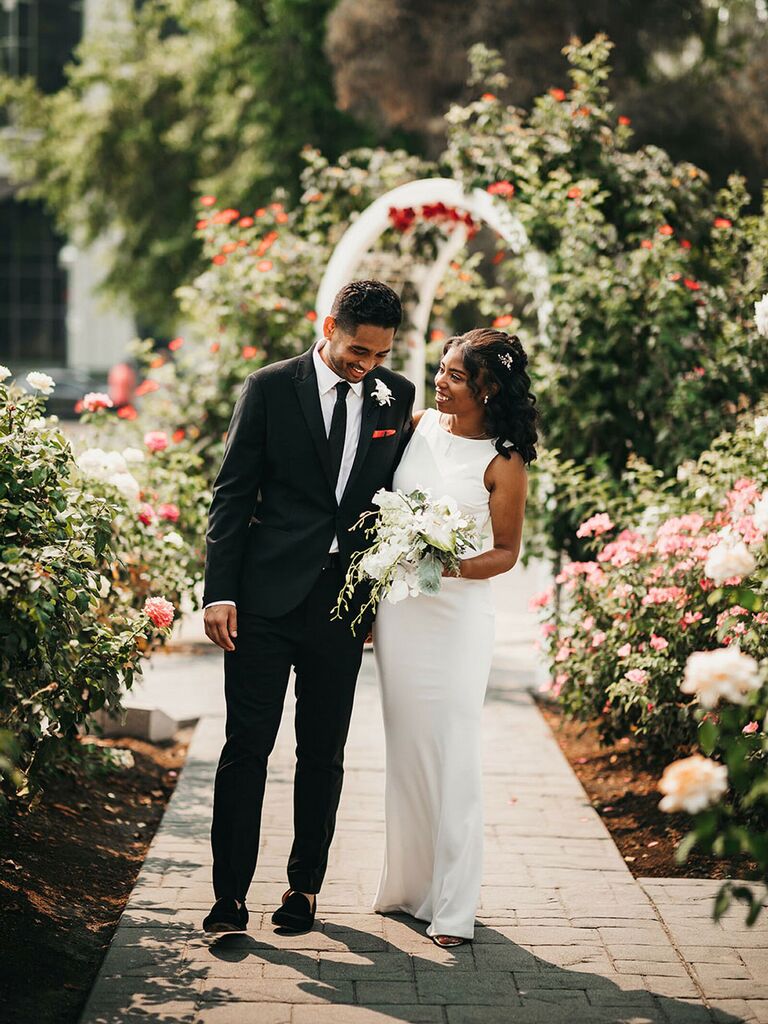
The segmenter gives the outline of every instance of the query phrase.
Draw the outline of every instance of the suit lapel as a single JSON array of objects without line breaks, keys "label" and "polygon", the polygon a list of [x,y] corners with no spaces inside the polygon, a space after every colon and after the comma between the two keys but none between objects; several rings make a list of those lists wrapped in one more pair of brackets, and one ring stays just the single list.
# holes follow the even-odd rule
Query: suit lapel
[{"label": "suit lapel", "polygon": [[340,504],[343,502],[363,465],[372,440],[372,436],[381,406],[373,397],[377,379],[373,373],[369,373],[364,379],[364,394],[359,439],[356,453],[350,473]]},{"label": "suit lapel", "polygon": [[331,478],[331,469],[330,454],[320,401],[317,379],[314,369],[311,349],[300,358],[294,381],[297,396],[320,461],[332,492],[335,492],[335,482]]}]

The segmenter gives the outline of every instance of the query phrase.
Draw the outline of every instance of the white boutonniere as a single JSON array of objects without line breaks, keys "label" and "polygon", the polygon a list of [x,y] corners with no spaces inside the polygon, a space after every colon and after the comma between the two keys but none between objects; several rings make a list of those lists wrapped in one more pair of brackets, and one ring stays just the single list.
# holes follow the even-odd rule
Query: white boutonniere
[{"label": "white boutonniere", "polygon": [[390,389],[386,386],[382,380],[377,378],[376,381],[376,386],[371,396],[377,401],[380,406],[386,405],[389,406],[393,400],[393,395]]}]

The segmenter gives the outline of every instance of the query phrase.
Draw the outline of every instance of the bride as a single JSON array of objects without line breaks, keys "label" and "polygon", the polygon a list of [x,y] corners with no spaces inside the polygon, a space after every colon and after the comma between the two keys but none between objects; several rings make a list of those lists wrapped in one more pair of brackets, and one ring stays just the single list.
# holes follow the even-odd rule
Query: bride
[{"label": "bride", "polygon": [[393,486],[404,491],[429,489],[435,499],[448,494],[477,519],[481,532],[491,534],[480,553],[462,560],[458,577],[446,577],[439,595],[410,597],[395,604],[380,604],[374,626],[374,647],[381,688],[386,740],[386,854],[373,909],[381,913],[402,911],[428,923],[427,934],[437,945],[454,947],[472,939],[481,883],[482,857],[481,713],[492,660],[494,637],[494,614],[489,578],[512,569],[519,555],[527,489],[527,466],[535,457],[537,411],[526,371],[527,358],[519,340],[495,329],[478,329],[447,340],[435,382],[437,408],[415,413],[413,434],[394,477]]}]

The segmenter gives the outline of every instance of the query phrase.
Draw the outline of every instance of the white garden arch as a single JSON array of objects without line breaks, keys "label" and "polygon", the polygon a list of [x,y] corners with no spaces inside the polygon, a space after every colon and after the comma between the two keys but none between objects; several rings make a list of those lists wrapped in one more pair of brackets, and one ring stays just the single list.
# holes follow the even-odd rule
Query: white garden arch
[{"label": "white garden arch", "polygon": [[[502,237],[512,252],[522,254],[527,282],[532,291],[537,313],[540,340],[547,341],[546,328],[550,313],[549,282],[546,265],[542,255],[531,247],[524,227],[504,203],[480,188],[466,194],[455,179],[427,178],[413,181],[391,190],[374,201],[349,227],[335,248],[320,284],[315,307],[322,317],[326,315],[338,290],[354,279],[360,263],[382,234],[391,226],[389,208],[412,208],[440,202],[469,213],[475,222],[486,224]],[[411,276],[419,296],[411,318],[412,327],[407,336],[408,355],[404,371],[416,386],[416,408],[423,407],[424,401],[426,331],[437,289],[451,262],[466,243],[467,227],[458,222],[439,247],[436,259],[430,266],[416,265]]]}]

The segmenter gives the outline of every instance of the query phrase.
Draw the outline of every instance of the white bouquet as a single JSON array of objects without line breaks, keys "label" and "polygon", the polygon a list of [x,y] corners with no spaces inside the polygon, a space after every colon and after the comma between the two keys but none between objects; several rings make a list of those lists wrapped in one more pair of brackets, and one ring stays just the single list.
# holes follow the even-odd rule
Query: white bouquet
[{"label": "white bouquet", "polygon": [[366,512],[352,529],[363,529],[367,537],[374,537],[371,545],[364,550],[355,552],[334,611],[334,618],[340,618],[343,611],[348,610],[350,599],[361,584],[370,585],[370,594],[352,623],[353,632],[368,608],[375,608],[382,599],[394,604],[408,597],[439,592],[444,569],[458,574],[460,556],[478,548],[480,540],[475,519],[461,512],[455,500],[447,496],[433,501],[428,491],[415,490],[409,493],[380,489],[371,500],[378,510]]}]

